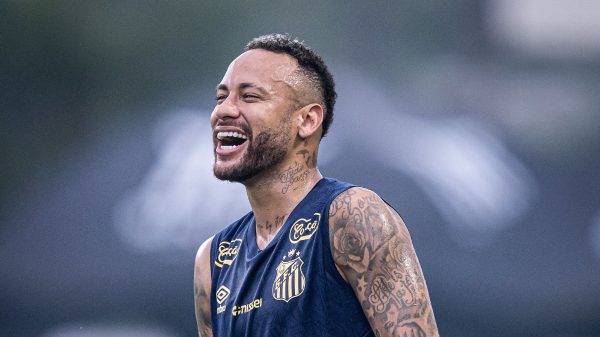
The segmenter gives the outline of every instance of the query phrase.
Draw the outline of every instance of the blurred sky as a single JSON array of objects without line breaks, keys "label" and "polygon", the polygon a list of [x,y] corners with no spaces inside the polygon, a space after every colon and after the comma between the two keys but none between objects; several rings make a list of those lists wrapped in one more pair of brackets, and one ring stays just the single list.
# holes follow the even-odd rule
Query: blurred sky
[{"label": "blurred sky", "polygon": [[28,1],[0,0],[0,154],[2,159],[0,183],[0,336],[195,336],[192,279],[195,251],[202,241],[249,210],[242,186],[215,180],[211,172],[212,155],[208,119],[214,104],[214,87],[248,40],[264,33],[281,32],[300,37],[324,57],[336,79],[338,94],[335,123],[323,142],[318,165],[324,174],[374,189],[401,213],[409,228],[426,277],[442,336],[600,336],[600,96],[600,3],[594,0],[380,1],[279,1]]}]

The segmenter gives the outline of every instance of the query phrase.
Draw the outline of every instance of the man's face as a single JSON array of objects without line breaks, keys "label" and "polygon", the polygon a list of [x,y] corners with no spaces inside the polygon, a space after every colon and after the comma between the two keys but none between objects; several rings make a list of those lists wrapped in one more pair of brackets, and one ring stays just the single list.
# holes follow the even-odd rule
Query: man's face
[{"label": "man's face", "polygon": [[217,88],[217,103],[211,116],[215,157],[213,170],[216,177],[222,180],[243,182],[266,170],[271,169],[284,161],[293,141],[292,124],[293,100],[295,93],[290,81],[297,66],[296,60],[287,55],[256,49],[244,53],[231,63],[223,79]]}]

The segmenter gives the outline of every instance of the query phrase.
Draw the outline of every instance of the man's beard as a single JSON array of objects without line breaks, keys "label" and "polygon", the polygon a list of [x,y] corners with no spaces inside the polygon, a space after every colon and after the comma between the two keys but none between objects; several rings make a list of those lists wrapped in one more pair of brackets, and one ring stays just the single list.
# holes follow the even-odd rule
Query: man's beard
[{"label": "man's beard", "polygon": [[215,162],[213,169],[214,175],[219,179],[234,182],[243,182],[253,177],[267,169],[274,167],[282,162],[285,158],[287,154],[287,147],[290,141],[289,130],[290,124],[290,119],[288,115],[276,128],[269,128],[259,133],[248,145],[246,151],[240,161],[236,166],[229,168],[219,168]]}]

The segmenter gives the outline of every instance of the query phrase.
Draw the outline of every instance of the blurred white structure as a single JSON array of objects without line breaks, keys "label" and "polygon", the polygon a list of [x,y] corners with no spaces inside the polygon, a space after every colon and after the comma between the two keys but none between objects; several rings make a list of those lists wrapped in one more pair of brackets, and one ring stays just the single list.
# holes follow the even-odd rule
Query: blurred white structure
[{"label": "blurred white structure", "polygon": [[[465,116],[442,116],[427,118],[408,113],[396,97],[389,97],[386,91],[369,84],[366,79],[348,69],[336,72],[342,75],[339,87],[340,97],[338,111],[344,111],[345,117],[337,119],[336,132],[342,133],[343,141],[347,149],[358,148],[367,149],[376,165],[380,163],[411,177],[429,197],[450,226],[449,231],[459,245],[474,247],[488,243],[494,236],[515,223],[529,210],[537,190],[535,182],[525,167],[485,125]],[[391,182],[395,177],[388,177]]]},{"label": "blurred white structure", "polygon": [[596,0],[489,0],[487,8],[487,27],[493,38],[499,43],[533,55],[546,57],[591,58],[600,56],[600,2]]},{"label": "blurred white structure", "polygon": [[206,113],[195,111],[178,111],[167,115],[159,123],[153,139],[156,158],[140,185],[122,198],[116,206],[114,217],[117,231],[124,240],[133,247],[142,251],[165,250],[199,245],[200,241],[241,216],[250,209],[242,185],[219,181],[212,174],[213,157],[211,131]]}]

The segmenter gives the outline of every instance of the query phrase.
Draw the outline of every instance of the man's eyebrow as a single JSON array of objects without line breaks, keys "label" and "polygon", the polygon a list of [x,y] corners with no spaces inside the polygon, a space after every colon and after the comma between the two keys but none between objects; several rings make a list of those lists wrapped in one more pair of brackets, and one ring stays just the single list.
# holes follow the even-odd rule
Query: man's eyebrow
[{"label": "man's eyebrow", "polygon": [[[251,88],[255,89],[259,91],[264,95],[268,95],[269,94],[267,90],[262,87],[250,82],[244,82],[239,85],[239,89],[242,90],[246,89]],[[228,85],[224,84],[220,84],[216,87],[216,91],[222,90],[223,91],[229,91]]]},{"label": "man's eyebrow", "polygon": [[239,85],[239,89],[242,90],[249,88],[252,88],[257,90],[261,92],[261,94],[266,95],[268,95],[269,94],[267,90],[262,87],[257,85],[253,83],[248,82],[244,82]]}]

